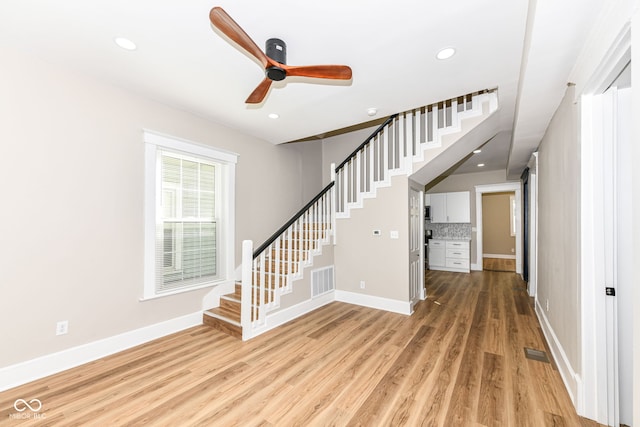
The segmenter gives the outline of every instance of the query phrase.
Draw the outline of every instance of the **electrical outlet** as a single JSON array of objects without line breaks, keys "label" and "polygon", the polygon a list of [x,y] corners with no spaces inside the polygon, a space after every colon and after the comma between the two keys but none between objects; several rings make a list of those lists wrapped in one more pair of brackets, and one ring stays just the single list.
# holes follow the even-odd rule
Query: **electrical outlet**
[{"label": "electrical outlet", "polygon": [[360,287],[361,289],[365,289],[365,281],[361,280],[363,281],[360,281]]},{"label": "electrical outlet", "polygon": [[57,322],[56,327],[56,335],[63,335],[68,333],[68,322],[66,319],[65,321],[61,321]]}]

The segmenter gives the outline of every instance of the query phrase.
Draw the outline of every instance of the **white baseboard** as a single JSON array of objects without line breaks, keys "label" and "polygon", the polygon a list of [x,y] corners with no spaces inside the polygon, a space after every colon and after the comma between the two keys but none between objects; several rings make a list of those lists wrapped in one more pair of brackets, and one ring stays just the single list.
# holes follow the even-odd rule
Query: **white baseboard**
[{"label": "white baseboard", "polygon": [[506,259],[516,259],[516,256],[514,255],[494,254],[485,254],[487,253],[483,254],[483,258],[487,258]]},{"label": "white baseboard", "polygon": [[574,406],[577,408],[578,401],[577,399],[581,392],[580,388],[581,380],[572,367],[562,346],[554,332],[537,298],[535,311],[550,349],[569,395]]},{"label": "white baseboard", "polygon": [[377,309],[408,315],[412,314],[411,302],[407,301],[401,301],[347,291],[335,290],[335,300],[339,301],[367,307]]},{"label": "white baseboard", "polygon": [[89,343],[20,363],[2,368],[0,368],[0,392],[98,359],[185,329],[202,324],[202,311],[183,316]]},{"label": "white baseboard", "polygon": [[243,340],[247,340],[255,337],[284,324],[321,307],[335,301],[334,292],[329,292],[327,293],[312,299],[302,302],[291,307],[285,308],[272,314],[267,314],[264,326],[256,329],[250,330],[250,328],[243,328]]}]

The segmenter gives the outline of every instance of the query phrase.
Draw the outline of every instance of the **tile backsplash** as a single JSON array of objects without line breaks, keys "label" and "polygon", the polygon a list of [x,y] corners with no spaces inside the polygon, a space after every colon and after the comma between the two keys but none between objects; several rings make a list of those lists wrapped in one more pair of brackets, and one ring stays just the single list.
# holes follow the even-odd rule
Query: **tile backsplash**
[{"label": "tile backsplash", "polygon": [[432,230],[432,237],[435,239],[471,239],[471,223],[432,223],[429,221],[425,221],[425,230]]}]

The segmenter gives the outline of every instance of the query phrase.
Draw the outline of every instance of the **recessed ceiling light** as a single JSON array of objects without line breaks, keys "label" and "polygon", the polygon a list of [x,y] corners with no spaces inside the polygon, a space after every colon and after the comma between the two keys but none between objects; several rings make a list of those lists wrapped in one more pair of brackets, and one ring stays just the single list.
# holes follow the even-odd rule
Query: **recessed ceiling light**
[{"label": "recessed ceiling light", "polygon": [[481,149],[477,149],[472,152],[475,154],[481,153],[482,150]]},{"label": "recessed ceiling light", "polygon": [[114,39],[114,40],[117,45],[123,49],[131,51],[136,50],[137,46],[134,42],[126,38],[122,37],[118,37]]},{"label": "recessed ceiling light", "polygon": [[438,53],[437,52],[436,58],[440,60],[443,60],[451,58],[456,52],[455,48],[449,47],[441,49]]},{"label": "recessed ceiling light", "polygon": [[368,116],[375,116],[377,113],[377,109],[372,107],[373,108],[368,108],[366,111]]},{"label": "recessed ceiling light", "polygon": [[278,119],[279,117],[279,115],[275,113],[272,113],[268,114],[268,116],[270,119]]},{"label": "recessed ceiling light", "polygon": [[484,163],[480,163],[476,166],[480,167],[484,167],[486,165]]}]

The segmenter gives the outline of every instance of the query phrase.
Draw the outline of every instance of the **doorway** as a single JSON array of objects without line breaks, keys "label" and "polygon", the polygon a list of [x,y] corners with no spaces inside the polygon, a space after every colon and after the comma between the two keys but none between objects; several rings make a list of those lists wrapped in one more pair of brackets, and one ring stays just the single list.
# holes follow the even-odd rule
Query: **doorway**
[{"label": "doorway", "polygon": [[515,192],[512,191],[508,192],[494,192],[482,194],[482,202],[483,220],[482,224],[483,234],[483,270],[492,271],[515,272],[515,238],[516,232],[515,228],[516,224],[515,213]]},{"label": "doorway", "polygon": [[510,182],[499,184],[481,185],[475,186],[476,194],[476,261],[475,268],[481,270],[483,269],[484,240],[483,219],[483,195],[494,193],[513,193],[514,197],[514,213],[513,218],[514,222],[513,226],[515,230],[515,272],[522,275],[522,237],[521,214],[521,184],[518,180],[517,182]]}]

